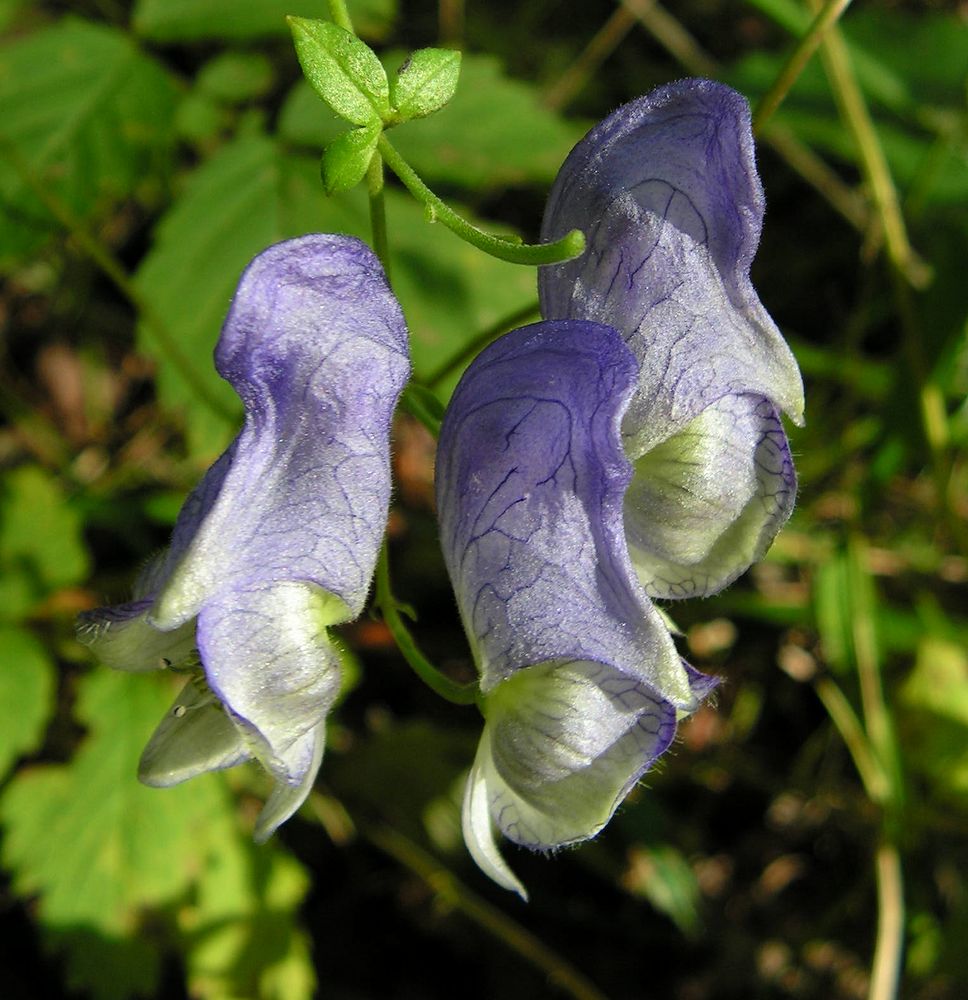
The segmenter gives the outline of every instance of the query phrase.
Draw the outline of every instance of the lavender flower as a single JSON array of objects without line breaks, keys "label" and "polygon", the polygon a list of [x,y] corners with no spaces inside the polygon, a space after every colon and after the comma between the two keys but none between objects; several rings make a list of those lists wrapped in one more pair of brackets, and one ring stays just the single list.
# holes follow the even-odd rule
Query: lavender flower
[{"label": "lavender flower", "polygon": [[674,738],[677,710],[692,711],[713,683],[681,662],[665,625],[636,578],[625,541],[622,507],[632,471],[621,444],[620,425],[633,393],[638,365],[615,329],[586,321],[560,321],[518,329],[484,351],[469,368],[453,396],[441,432],[438,451],[437,498],[443,552],[479,670],[485,728],[465,794],[463,822],[465,841],[478,864],[495,881],[524,895],[524,889],[498,854],[491,821],[511,840],[534,849],[547,849],[589,838],[602,828],[626,794]]},{"label": "lavender flower", "polygon": [[542,232],[549,241],[576,227],[585,231],[589,249],[577,260],[543,268],[539,282],[544,322],[503,337],[471,365],[451,401],[440,438],[437,493],[444,554],[479,671],[485,727],[465,793],[463,831],[474,860],[499,884],[525,894],[498,852],[493,829],[532,849],[553,849],[594,835],[673,738],[677,716],[692,711],[716,683],[683,663],[651,598],[715,593],[762,555],[792,509],[797,483],[777,408],[802,420],[802,389],[795,361],[749,283],[749,268],[760,234],[764,200],[754,165],[748,106],[734,90],[706,81],[682,81],[626,105],[600,124],[572,151],[552,189]]},{"label": "lavender flower", "polygon": [[326,627],[355,618],[363,608],[386,520],[390,485],[388,442],[391,414],[409,371],[406,324],[377,259],[361,241],[341,236],[311,235],[274,245],[255,258],[243,275],[216,348],[216,367],[240,395],[245,407],[245,426],[183,505],[169,548],[142,576],[136,601],[83,614],[78,635],[109,666],[136,671],[169,668],[187,675],[188,682],[146,747],[138,774],[146,784],[164,786],[256,757],[277,782],[256,826],[256,840],[265,839],[298,808],[310,790],[323,754],[325,718],[340,688],[339,656],[327,636]]},{"label": "lavender flower", "polygon": [[758,243],[764,210],[763,192],[755,168],[749,111],[745,98],[724,85],[704,80],[685,80],[663,87],[616,110],[574,148],[555,181],[545,213],[543,236],[550,241],[575,226],[585,232],[589,250],[578,259],[541,269],[539,284],[543,315],[550,319],[578,318],[606,323],[618,329],[640,363],[637,387],[623,423],[623,441],[636,472],[625,502],[625,523],[634,565],[649,595],[666,598],[713,594],[764,554],[792,510],[797,485],[778,409],[802,424],[802,387],[796,362],[750,284],[749,269]]}]

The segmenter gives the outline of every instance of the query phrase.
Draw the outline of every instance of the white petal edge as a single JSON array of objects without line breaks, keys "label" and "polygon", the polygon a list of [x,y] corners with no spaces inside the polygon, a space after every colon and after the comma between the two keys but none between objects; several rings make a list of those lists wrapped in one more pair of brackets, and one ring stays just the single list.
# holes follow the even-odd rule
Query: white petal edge
[{"label": "white petal edge", "polygon": [[497,884],[503,888],[516,893],[527,903],[528,894],[523,885],[513,873],[499,852],[495,835],[495,827],[492,821],[485,777],[485,767],[491,756],[489,731],[486,725],[478,747],[477,753],[466,783],[462,809],[462,826],[464,839],[471,856],[482,871]]}]

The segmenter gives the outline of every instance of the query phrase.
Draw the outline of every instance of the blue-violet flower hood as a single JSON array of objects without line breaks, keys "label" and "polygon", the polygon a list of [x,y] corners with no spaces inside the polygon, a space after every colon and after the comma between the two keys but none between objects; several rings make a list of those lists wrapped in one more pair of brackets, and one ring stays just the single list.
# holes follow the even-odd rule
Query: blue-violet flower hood
[{"label": "blue-violet flower hood", "polygon": [[623,442],[636,471],[626,499],[626,528],[634,564],[649,595],[665,598],[711,595],[729,583],[764,554],[793,509],[797,481],[778,410],[803,423],[803,391],[797,363],[749,281],[749,270],[759,241],[765,202],[756,168],[748,103],[739,93],[717,82],[689,79],[664,86],[620,108],[592,130],[570,153],[551,190],[541,235],[551,241],[575,226],[586,233],[587,251],[577,259],[540,270],[539,285],[542,313],[548,319],[580,318],[607,324],[618,329],[639,363],[637,387],[623,422]]},{"label": "blue-violet flower hood", "polygon": [[300,805],[311,787],[323,754],[325,719],[340,687],[339,655],[327,637],[327,626],[355,618],[363,608],[386,522],[390,487],[389,434],[392,412],[410,370],[404,318],[374,254],[361,241],[343,236],[311,235],[274,245],[253,259],[241,279],[215,352],[216,368],[240,395],[246,411],[243,429],[188,498],[178,518],[169,549],[142,574],[136,600],[83,615],[78,634],[107,665],[134,671],[168,668],[185,673],[189,680],[144,750],[139,773],[145,783],[163,786],[255,757],[275,778],[275,788],[256,824],[256,839],[264,839]]}]

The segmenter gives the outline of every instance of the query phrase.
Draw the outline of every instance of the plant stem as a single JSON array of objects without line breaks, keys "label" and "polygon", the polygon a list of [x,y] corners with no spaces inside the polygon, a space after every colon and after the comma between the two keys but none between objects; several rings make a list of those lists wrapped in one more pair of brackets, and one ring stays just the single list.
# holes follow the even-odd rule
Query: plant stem
[{"label": "plant stem", "polygon": [[52,191],[46,188],[12,142],[5,137],[0,136],[0,147],[24,184],[28,186],[55,219],[133,307],[159,352],[176,370],[195,396],[210,409],[213,414],[232,424],[237,422],[238,414],[222,402],[200,376],[168,329],[166,324],[150,302],[141,292],[113,252],[91,232],[76,216],[68,204]]},{"label": "plant stem", "polygon": [[885,841],[878,846],[875,863],[878,903],[878,927],[868,1000],[897,1000],[904,939],[904,914],[903,881],[900,855],[894,842]]},{"label": "plant stem", "polygon": [[391,281],[390,258],[385,209],[383,160],[380,153],[375,151],[372,156],[367,171],[367,184],[373,249],[383,266],[388,285]]},{"label": "plant stem", "polygon": [[450,702],[460,705],[470,705],[476,702],[478,691],[478,684],[461,684],[450,679],[425,657],[419,649],[400,616],[397,602],[392,592],[389,570],[388,546],[385,538],[376,569],[376,599],[388,628],[402,654],[415,673],[436,693]]},{"label": "plant stem", "polygon": [[850,753],[868,796],[873,802],[883,802],[888,790],[888,780],[872,750],[862,726],[847,698],[833,680],[827,677],[819,677],[814,683],[814,688]]},{"label": "plant stem", "polygon": [[[845,125],[857,145],[861,168],[868,185],[871,199],[882,226],[888,256],[894,266],[916,287],[923,287],[930,279],[930,272],[914,253],[909,243],[897,194],[886,159],[861,91],[854,76],[846,46],[836,25],[831,25],[821,40],[821,50],[829,81]],[[812,5],[816,10],[817,0],[812,0]]]},{"label": "plant stem", "polygon": [[697,75],[711,77],[715,76],[718,70],[717,62],[706,52],[690,32],[672,15],[654,0],[622,0],[623,6],[633,13],[646,30],[675,58],[684,66]]},{"label": "plant stem", "polygon": [[432,890],[440,902],[456,909],[528,962],[544,972],[553,983],[576,1000],[607,1000],[598,988],[561,956],[552,950],[525,928],[469,889],[435,858],[397,830],[382,826],[363,828],[362,833],[370,843],[421,878]]},{"label": "plant stem", "polygon": [[436,388],[453,373],[471,360],[485,347],[504,333],[516,327],[526,319],[540,314],[539,303],[535,301],[502,318],[484,330],[465,345],[460,352],[445,362],[426,379],[426,384],[431,388]]},{"label": "plant stem", "polygon": [[462,42],[465,17],[464,0],[438,0],[438,28],[440,46],[460,48]]},{"label": "plant stem", "polygon": [[[762,141],[773,148],[790,167],[798,174],[856,229],[863,232],[868,229],[870,216],[865,203],[824,161],[786,129],[771,125],[761,137]],[[719,73],[719,64],[674,17],[652,0],[623,0],[624,5],[634,12],[647,31],[690,73],[701,76],[714,77]]]},{"label": "plant stem", "polygon": [[439,221],[462,239],[494,257],[513,263],[539,265],[559,263],[581,254],[585,247],[585,236],[578,230],[573,230],[560,240],[553,243],[528,245],[517,240],[499,237],[487,233],[465,220],[431,191],[383,134],[379,140],[377,148],[387,165],[398,177],[411,194],[426,207],[431,221]]},{"label": "plant stem", "polygon": [[619,5],[588,44],[584,50],[545,93],[543,99],[544,106],[552,110],[561,110],[578,94],[598,68],[624,39],[636,21],[636,15],[625,6]]},{"label": "plant stem", "polygon": [[427,406],[421,395],[422,391],[420,387],[413,388],[419,384],[412,381],[405,387],[400,399],[400,407],[421,423],[431,434],[435,438],[439,437],[441,422],[441,418]]},{"label": "plant stem", "polygon": [[769,89],[760,100],[753,115],[753,133],[759,133],[765,124],[778,108],[812,57],[820,43],[825,32],[839,19],[852,0],[828,0],[803,36]]},{"label": "plant stem", "polygon": [[909,370],[917,393],[921,428],[930,456],[938,503],[954,536],[965,545],[965,532],[960,519],[951,512],[947,496],[950,471],[946,455],[949,434],[943,396],[939,387],[930,377],[923,350],[911,289],[924,287],[930,279],[930,271],[913,250],[909,243],[896,189],[882,148],[864,98],[853,72],[846,46],[838,29],[833,25],[823,39],[822,50],[826,71],[845,126],[854,139],[873,205],[882,229],[892,276],[896,309]]}]

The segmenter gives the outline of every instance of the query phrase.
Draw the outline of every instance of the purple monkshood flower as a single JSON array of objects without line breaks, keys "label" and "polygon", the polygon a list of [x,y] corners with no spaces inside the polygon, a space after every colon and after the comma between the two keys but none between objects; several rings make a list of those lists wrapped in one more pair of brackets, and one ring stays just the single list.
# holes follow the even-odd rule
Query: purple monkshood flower
[{"label": "purple monkshood flower", "polygon": [[436,480],[442,549],[479,672],[485,727],[465,793],[462,824],[469,851],[483,870],[500,885],[526,895],[498,852],[492,826],[513,841],[538,851],[588,839],[603,827],[628,792],[673,739],[678,711],[692,712],[715,682],[688,667],[679,657],[666,626],[636,577],[625,538],[622,504],[633,472],[622,446],[621,425],[636,386],[638,364],[614,328],[586,321],[543,322],[509,333],[479,355],[456,388],[441,429]]},{"label": "purple monkshood flower", "polygon": [[186,685],[148,743],[140,761],[139,776],[147,785],[166,786],[255,757],[275,778],[275,787],[256,824],[255,839],[264,840],[299,807],[311,788],[322,758],[326,715],[339,691],[341,659],[327,636],[327,627],[357,617],[364,605],[387,517],[390,486],[389,435],[392,412],[409,372],[407,332],[402,312],[373,253],[361,241],[343,236],[310,235],[271,246],[252,261],[241,278],[215,351],[216,368],[241,397],[245,408],[244,428],[186,501],[175,526],[170,547],[141,576],[135,601],[82,614],[78,634],[107,665],[137,672],[165,667],[186,675]]},{"label": "purple monkshood flower", "polygon": [[725,586],[765,552],[792,509],[797,483],[778,409],[802,422],[802,387],[796,362],[750,284],[749,269],[759,238],[765,200],[755,169],[748,105],[739,94],[717,83],[689,80],[667,86],[621,108],[590,132],[572,151],[553,186],[542,230],[549,241],[576,227],[586,232],[587,251],[575,260],[541,269],[539,285],[544,323],[512,332],[483,352],[467,370],[445,415],[438,453],[437,496],[443,551],[481,678],[481,705],[486,724],[464,798],[464,837],[475,860],[498,884],[525,894],[497,850],[493,827],[513,841],[541,851],[588,839],[605,825],[623,798],[673,739],[677,717],[692,711],[716,683],[682,662],[660,614],[649,599],[711,594]]},{"label": "purple monkshood flower", "polygon": [[579,259],[543,268],[538,279],[543,317],[593,320],[617,328],[639,362],[638,385],[623,422],[623,442],[636,471],[625,501],[626,530],[633,562],[646,591],[653,597],[676,598],[715,593],[763,555],[793,508],[797,486],[792,460],[778,410],[802,424],[803,392],[797,364],[750,282],[749,271],[760,237],[765,201],[755,166],[749,108],[743,96],[720,83],[691,79],[664,86],[618,109],[595,128],[571,152],[552,187],[541,235],[551,241],[574,227],[585,231],[588,249]]}]

